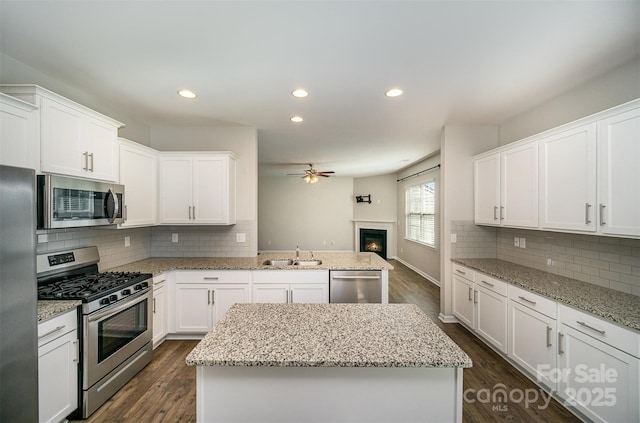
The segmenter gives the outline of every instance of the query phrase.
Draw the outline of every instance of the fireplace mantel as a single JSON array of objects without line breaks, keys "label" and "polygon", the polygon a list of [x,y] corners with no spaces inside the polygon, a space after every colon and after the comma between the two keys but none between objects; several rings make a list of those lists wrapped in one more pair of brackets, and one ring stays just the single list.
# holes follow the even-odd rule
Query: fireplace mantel
[{"label": "fireplace mantel", "polygon": [[375,220],[353,220],[354,224],[355,236],[354,251],[359,251],[360,245],[360,229],[370,229],[387,230],[387,258],[390,259],[397,257],[396,246],[396,229],[397,225],[395,221]]}]

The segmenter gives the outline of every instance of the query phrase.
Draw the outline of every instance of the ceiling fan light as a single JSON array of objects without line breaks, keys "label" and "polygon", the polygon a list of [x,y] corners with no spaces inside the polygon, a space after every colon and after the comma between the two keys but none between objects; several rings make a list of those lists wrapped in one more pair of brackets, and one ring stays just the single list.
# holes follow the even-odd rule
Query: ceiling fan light
[{"label": "ceiling fan light", "polygon": [[311,177],[308,173],[307,175],[303,177],[303,179],[305,182],[306,183],[310,183],[311,179]]},{"label": "ceiling fan light", "polygon": [[313,174],[310,177],[310,181],[308,181],[312,184],[316,184],[314,183],[318,182],[318,178],[317,175]]}]

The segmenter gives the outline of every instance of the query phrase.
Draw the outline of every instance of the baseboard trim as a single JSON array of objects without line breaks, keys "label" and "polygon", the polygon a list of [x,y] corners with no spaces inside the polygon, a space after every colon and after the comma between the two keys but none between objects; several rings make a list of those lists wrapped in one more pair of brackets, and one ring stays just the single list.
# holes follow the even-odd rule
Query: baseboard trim
[{"label": "baseboard trim", "polygon": [[435,285],[439,287],[440,287],[440,283],[438,280],[427,274],[421,270],[407,262],[397,257],[393,257],[394,260],[396,260],[417,273],[428,280]]},{"label": "baseboard trim", "polygon": [[440,320],[444,323],[459,323],[458,319],[454,316],[453,315],[449,316],[441,313],[438,316],[439,320]]}]

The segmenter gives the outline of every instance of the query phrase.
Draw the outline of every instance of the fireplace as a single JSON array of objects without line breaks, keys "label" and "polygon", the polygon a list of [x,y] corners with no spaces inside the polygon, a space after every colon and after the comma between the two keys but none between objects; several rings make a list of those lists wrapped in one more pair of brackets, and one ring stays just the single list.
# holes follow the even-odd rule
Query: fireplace
[{"label": "fireplace", "polygon": [[374,252],[384,259],[387,259],[387,230],[371,229],[364,229],[360,228],[360,252]]}]

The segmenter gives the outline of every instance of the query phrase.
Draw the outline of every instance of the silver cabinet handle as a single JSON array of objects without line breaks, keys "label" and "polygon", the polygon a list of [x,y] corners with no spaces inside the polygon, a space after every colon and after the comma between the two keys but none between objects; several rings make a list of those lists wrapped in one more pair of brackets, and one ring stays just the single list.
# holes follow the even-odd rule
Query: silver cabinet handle
[{"label": "silver cabinet handle", "polygon": [[60,331],[66,327],[66,325],[61,325],[63,326],[59,326],[52,330],[42,335],[38,336],[38,340],[42,339],[50,335],[59,331]]},{"label": "silver cabinet handle", "polygon": [[191,206],[189,206],[189,220],[193,219],[192,218],[191,210]]},{"label": "silver cabinet handle", "polygon": [[207,297],[208,303],[206,304],[210,305],[211,303],[211,291],[209,290],[207,291],[208,299]]},{"label": "silver cabinet handle", "polygon": [[504,220],[504,206],[501,206],[500,209],[500,220]]},{"label": "silver cabinet handle", "polygon": [[577,321],[577,323],[584,327],[585,327],[601,334],[601,335],[605,335],[606,331],[604,330],[598,329],[582,321]]},{"label": "silver cabinet handle", "polygon": [[470,287],[468,288],[469,292],[469,301],[472,301],[473,300],[472,293],[473,290],[472,287]]},{"label": "silver cabinet handle", "polygon": [[462,271],[463,270],[456,269],[456,273],[457,272],[461,274],[466,275],[466,272]]},{"label": "silver cabinet handle", "polygon": [[91,165],[89,169],[89,171],[93,172],[94,170],[94,155],[93,153],[89,153],[88,156],[90,157],[91,161],[90,160]]},{"label": "silver cabinet handle", "polygon": [[286,293],[286,303],[289,303],[289,291],[287,288]]},{"label": "silver cabinet handle", "polygon": [[292,303],[294,302],[293,300],[293,289],[291,289],[290,292],[290,303],[294,304]]},{"label": "silver cabinet handle", "polygon": [[478,302],[478,291],[476,290],[474,290],[474,304],[477,304]]},{"label": "silver cabinet handle", "polygon": [[127,205],[124,205],[124,216],[123,216],[125,223],[127,220],[128,212]]},{"label": "silver cabinet handle", "polygon": [[591,204],[587,203],[585,203],[585,224],[590,224],[591,222],[590,218],[589,220]]},{"label": "silver cabinet handle", "polygon": [[522,296],[517,297],[520,298],[520,299],[533,305],[536,305],[536,301],[533,301],[526,298]]},{"label": "silver cabinet handle", "polygon": [[196,208],[197,207],[193,206],[193,218],[195,221],[196,217]]},{"label": "silver cabinet handle", "polygon": [[498,220],[497,212],[498,208],[497,206],[494,206],[494,220]]},{"label": "silver cabinet handle", "polygon": [[558,332],[558,354],[560,355],[564,354],[564,350],[562,348],[562,340],[564,336],[562,333]]},{"label": "silver cabinet handle", "polygon": [[547,348],[551,347],[552,346],[551,341],[551,336],[552,328],[548,326],[547,325],[546,332],[546,344]]},{"label": "silver cabinet handle", "polygon": [[153,306],[152,308],[153,314],[156,314],[156,298],[153,298]]},{"label": "silver cabinet handle", "polygon": [[203,277],[204,280],[219,280],[219,277]]},{"label": "silver cabinet handle", "polygon": [[79,362],[79,340],[77,339],[73,341],[75,353],[75,356],[73,360],[75,362]]},{"label": "silver cabinet handle", "polygon": [[88,152],[84,152],[83,154],[84,158],[84,163],[85,163],[83,168],[82,169],[86,171],[88,171],[89,170],[88,165]]},{"label": "silver cabinet handle", "polygon": [[603,226],[606,224],[604,217],[604,210],[606,207],[606,205],[602,204],[600,204],[599,207],[599,211],[600,217],[599,215],[600,221],[600,225]]},{"label": "silver cabinet handle", "polygon": [[335,276],[331,276],[332,279],[338,280],[342,280],[363,279],[381,279],[381,276],[376,275],[376,276],[365,275],[361,276],[343,275],[344,276],[336,275]]},{"label": "silver cabinet handle", "polygon": [[212,305],[215,304],[215,290],[211,290],[211,303]]},{"label": "silver cabinet handle", "polygon": [[492,287],[496,286],[492,283],[488,282],[484,280],[481,280],[481,282],[491,287]]}]

